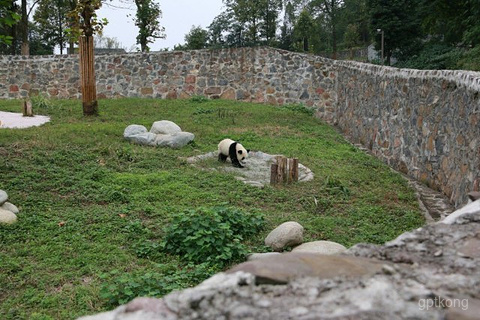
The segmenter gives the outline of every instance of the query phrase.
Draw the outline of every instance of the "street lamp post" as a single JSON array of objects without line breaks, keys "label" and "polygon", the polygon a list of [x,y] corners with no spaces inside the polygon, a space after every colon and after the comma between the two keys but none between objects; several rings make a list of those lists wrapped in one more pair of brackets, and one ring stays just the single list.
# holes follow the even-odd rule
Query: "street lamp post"
[{"label": "street lamp post", "polygon": [[377,29],[377,33],[381,34],[381,60],[383,66],[384,63],[384,31],[381,29]]}]

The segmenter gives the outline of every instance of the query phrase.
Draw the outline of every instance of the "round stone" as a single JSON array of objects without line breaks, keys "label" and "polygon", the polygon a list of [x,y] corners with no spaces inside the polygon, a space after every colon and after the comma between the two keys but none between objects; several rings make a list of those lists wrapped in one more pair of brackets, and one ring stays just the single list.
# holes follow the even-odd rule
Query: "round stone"
[{"label": "round stone", "polygon": [[3,205],[8,199],[8,195],[5,191],[1,190],[0,191],[0,205]]},{"label": "round stone", "polygon": [[178,125],[171,121],[165,120],[160,120],[162,121],[158,121],[154,122],[150,130],[150,132],[154,133],[155,134],[173,134],[178,133],[182,131],[180,127]]},{"label": "round stone", "polygon": [[304,228],[298,223],[293,221],[289,221],[282,224],[273,230],[269,233],[265,240],[265,245],[271,248],[275,251],[281,251],[287,247],[295,246],[303,242],[303,234]]},{"label": "round stone", "polygon": [[145,133],[147,132],[147,130],[145,126],[133,124],[126,127],[124,131],[124,138],[129,138],[129,137]]},{"label": "round stone", "polygon": [[304,243],[292,249],[292,252],[299,252],[312,253],[330,255],[338,254],[347,250],[343,245],[334,242],[328,241],[314,241],[305,243]]},{"label": "round stone", "polygon": [[13,212],[3,209],[0,208],[0,224],[12,224],[16,222],[17,221],[17,217]]},{"label": "round stone", "polygon": [[16,206],[9,202],[5,202],[4,204],[0,206],[0,208],[6,210],[10,211],[15,214],[17,214],[19,213],[19,209]]}]

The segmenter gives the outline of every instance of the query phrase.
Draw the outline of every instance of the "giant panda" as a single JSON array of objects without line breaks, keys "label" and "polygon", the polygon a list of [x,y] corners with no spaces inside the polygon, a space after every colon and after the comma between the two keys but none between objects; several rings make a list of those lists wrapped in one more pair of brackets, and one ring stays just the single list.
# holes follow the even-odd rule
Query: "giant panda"
[{"label": "giant panda", "polygon": [[247,157],[249,151],[244,148],[242,144],[230,139],[223,139],[218,145],[218,160],[224,163],[229,156],[231,161],[234,167],[243,168],[242,163]]}]

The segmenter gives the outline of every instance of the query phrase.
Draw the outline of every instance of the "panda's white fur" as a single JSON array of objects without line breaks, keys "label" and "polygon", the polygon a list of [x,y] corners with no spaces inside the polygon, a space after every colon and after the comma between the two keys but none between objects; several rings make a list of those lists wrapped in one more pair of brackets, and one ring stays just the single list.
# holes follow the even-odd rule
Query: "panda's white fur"
[{"label": "panda's white fur", "polygon": [[229,156],[233,166],[243,168],[242,163],[248,156],[249,150],[245,149],[243,145],[231,139],[223,139],[218,145],[218,157],[219,161],[225,162]]}]

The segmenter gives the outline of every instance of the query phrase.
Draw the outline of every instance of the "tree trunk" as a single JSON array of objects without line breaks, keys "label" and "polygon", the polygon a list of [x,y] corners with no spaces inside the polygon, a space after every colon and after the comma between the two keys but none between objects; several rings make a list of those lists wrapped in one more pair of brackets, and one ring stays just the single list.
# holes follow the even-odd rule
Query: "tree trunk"
[{"label": "tree trunk", "polygon": [[331,13],[332,33],[332,49],[333,53],[332,57],[333,59],[337,59],[337,44],[336,25],[336,14],[337,9],[335,0],[332,0],[331,3]]},{"label": "tree trunk", "polygon": [[28,23],[27,6],[27,2],[26,0],[22,0],[21,3],[21,34],[22,32],[21,38],[22,36],[21,53],[23,55],[29,55],[29,50],[28,29]]},{"label": "tree trunk", "polygon": [[83,113],[85,116],[98,115],[98,104],[96,98],[96,88],[94,68],[93,36],[81,36],[79,39],[81,78],[82,100],[83,109]]}]

